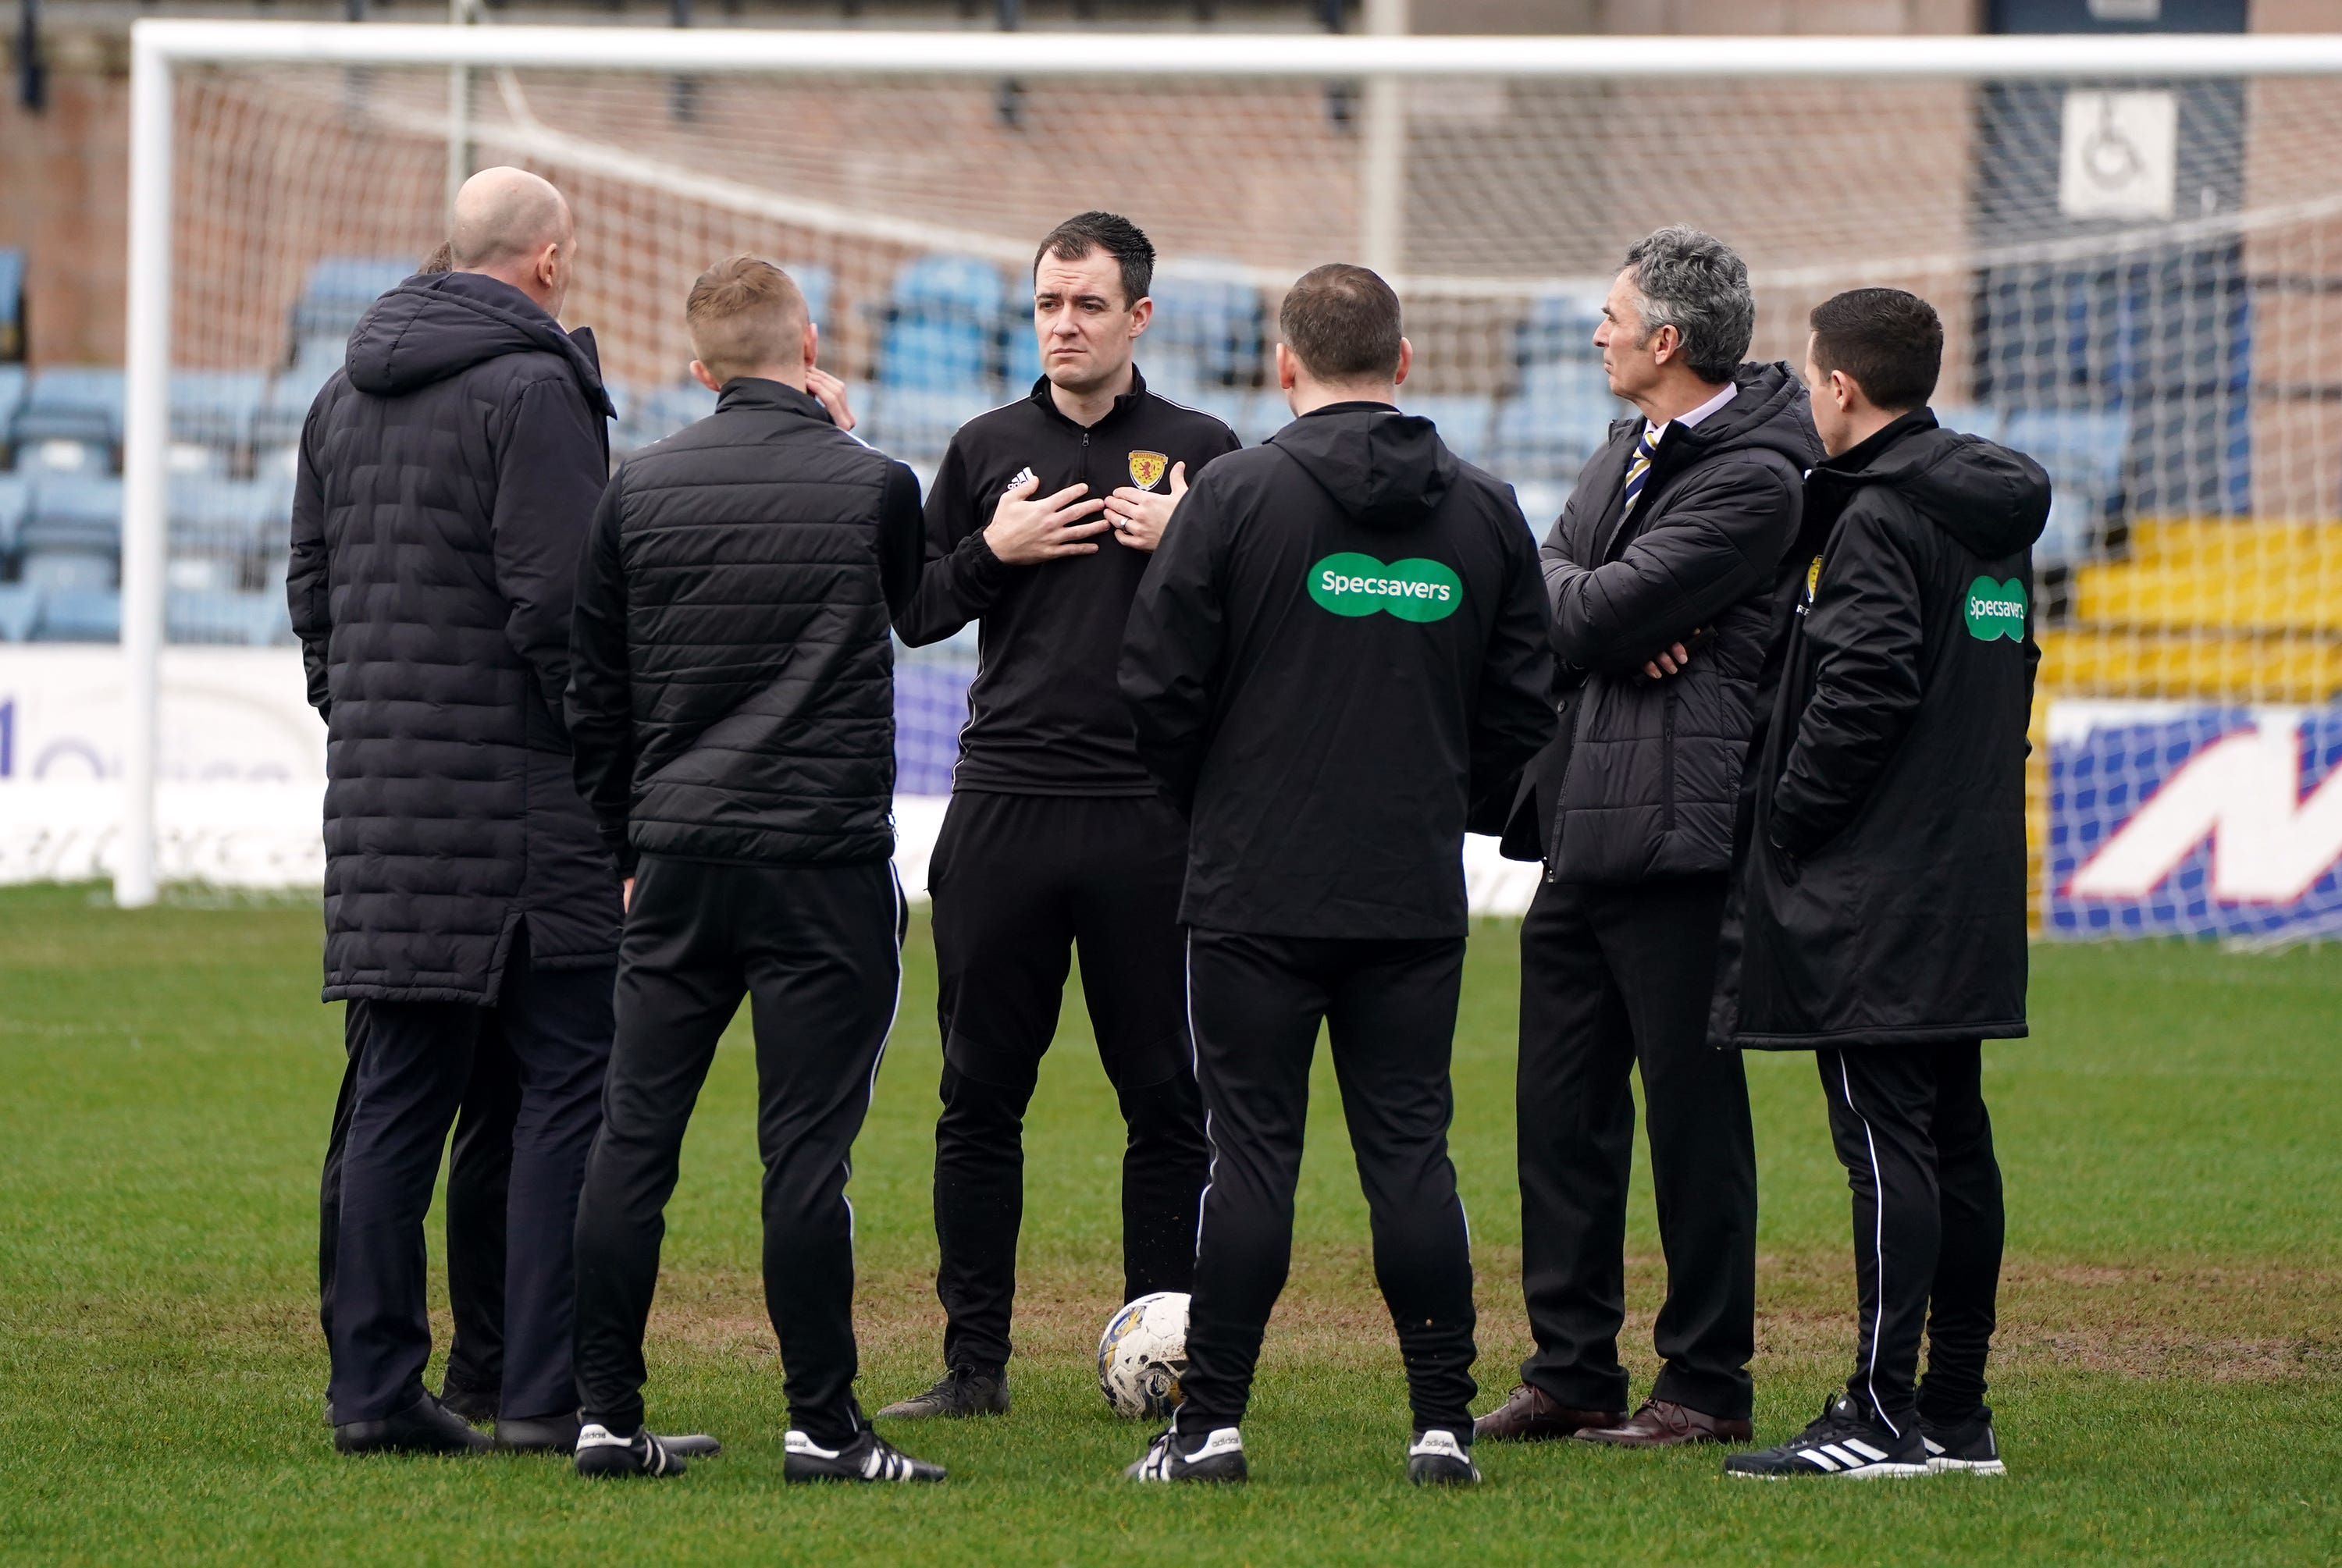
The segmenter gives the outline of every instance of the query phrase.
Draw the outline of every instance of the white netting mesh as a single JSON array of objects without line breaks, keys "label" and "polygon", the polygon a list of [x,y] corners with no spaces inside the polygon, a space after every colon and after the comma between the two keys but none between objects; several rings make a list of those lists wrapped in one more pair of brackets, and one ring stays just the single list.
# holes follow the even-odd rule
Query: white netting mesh
[{"label": "white netting mesh", "polygon": [[[1419,366],[1408,395],[1465,454],[1516,484],[1540,529],[1618,409],[1588,341],[1598,298],[1627,243],[1665,221],[1707,227],[1748,257],[1760,300],[1756,356],[1801,360],[1807,309],[1844,286],[1890,282],[1927,295],[1948,325],[1940,415],[2034,453],[2059,482],[2058,507],[2043,550],[2047,690],[2101,695],[2322,702],[2342,686],[2342,381],[2341,92],[2326,81],[2226,80],[2196,83],[1423,80],[1403,86],[1402,287]],[[1023,296],[1033,243],[1057,219],[1091,205],[1124,211],[1150,231],[1166,260],[1141,365],[1155,384],[1260,439],[1285,417],[1263,374],[1279,286],[1312,264],[1361,254],[1365,98],[1343,84],[1244,80],[714,76],[512,70],[478,72],[469,96],[474,159],[534,166],[566,190],[581,219],[582,263],[569,315],[595,327],[621,410],[621,449],[696,417],[709,400],[683,382],[682,297],[701,266],[736,249],[768,255],[800,276],[871,439],[925,469],[963,418],[1023,390],[1036,372]],[[172,555],[175,636],[271,636],[289,441],[359,309],[441,239],[451,117],[445,70],[189,68],[180,73],[174,365],[183,367]],[[906,788],[937,784],[958,715],[953,655],[906,683]]]}]

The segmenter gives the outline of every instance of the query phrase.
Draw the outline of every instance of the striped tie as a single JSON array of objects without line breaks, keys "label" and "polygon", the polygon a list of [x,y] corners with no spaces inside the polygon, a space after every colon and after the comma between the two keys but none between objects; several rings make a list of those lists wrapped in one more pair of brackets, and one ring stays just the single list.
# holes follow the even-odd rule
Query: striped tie
[{"label": "striped tie", "polygon": [[1641,493],[1655,454],[1658,437],[1658,431],[1646,420],[1629,467],[1624,487],[1621,521],[1630,517]]}]

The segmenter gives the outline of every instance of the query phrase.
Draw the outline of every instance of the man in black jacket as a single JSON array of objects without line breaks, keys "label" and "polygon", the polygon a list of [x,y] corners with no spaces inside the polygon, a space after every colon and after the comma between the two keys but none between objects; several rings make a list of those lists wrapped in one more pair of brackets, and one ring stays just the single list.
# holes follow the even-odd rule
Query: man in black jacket
[{"label": "man in black jacket", "polygon": [[978,624],[981,653],[950,802],[929,871],[944,1058],[933,1199],[940,1254],[936,1290],[946,1313],[943,1378],[881,1415],[956,1416],[1005,1412],[1023,1175],[1022,1120],[1057,1024],[1064,984],[1076,945],[1095,1039],[1128,1131],[1123,1166],[1124,1299],[1187,1288],[1207,1152],[1186,1038],[1176,904],[1186,828],[1141,767],[1113,674],[1132,596],[1191,474],[1240,444],[1219,420],[1150,394],[1132,358],[1150,318],[1154,250],[1142,232],[1117,215],[1092,212],[1069,219],[1041,242],[1035,262],[1035,316],[1045,371],[1028,396],[974,419],[955,435],[927,502],[928,562],[904,641],[920,646]]},{"label": "man in black jacket", "polygon": [[579,780],[628,888],[606,1101],[577,1213],[578,1472],[590,1475],[671,1475],[682,1468],[674,1444],[643,1428],[643,1335],[656,1282],[663,1222],[688,1119],[721,1036],[746,995],[752,1001],[758,1068],[766,1297],[783,1357],[790,1413],[783,1471],[787,1481],[936,1481],[944,1472],[899,1453],[870,1430],[854,1396],[852,1216],[844,1187],[899,993],[905,908],[891,869],[894,749],[891,624],[907,610],[920,574],[922,532],[916,477],[841,429],[811,391],[818,339],[797,286],[769,262],[737,255],[704,272],[686,305],[697,380],[720,395],[715,414],[622,464],[596,510],[576,603],[568,712]]},{"label": "man in black jacket", "polygon": [[488,1443],[423,1391],[429,1343],[422,1228],[446,1134],[478,1057],[508,1049],[522,1083],[511,1167],[499,1439],[513,1447],[561,1447],[574,1431],[569,1240],[578,1182],[598,1116],[619,915],[618,881],[573,783],[559,702],[568,676],[567,625],[583,530],[606,471],[606,398],[588,335],[558,327],[575,245],[569,208],[550,185],[517,169],[490,169],[467,183],[456,203],[449,273],[411,278],[374,305],[351,337],[346,364],[317,395],[301,439],[287,590],[315,704],[328,724],[325,1000],[345,1000],[356,1068],[343,1152],[329,1318],[331,1413],[341,1449],[467,1450]]},{"label": "man in black jacket", "polygon": [[[1739,1060],[1709,1045],[1707,1025],[1743,771],[1765,663],[1769,598],[1799,523],[1801,470],[1818,455],[1801,386],[1786,365],[1741,365],[1753,334],[1754,304],[1741,260],[1711,235],[1666,227],[1632,247],[1596,332],[1614,392],[1640,409],[1587,464],[1541,552],[1552,616],[1560,734],[1529,771],[1507,849],[1543,859],[1546,873],[1521,930],[1522,992],[1517,1105],[1525,1293],[1536,1347],[1506,1403],[1479,1420],[1480,1435],[1516,1441],[1568,1437],[1638,1448],[1748,1438],[1754,1339],[1756,1171],[1746,1085]],[[1639,1065],[1667,1284],[1653,1334],[1664,1367],[1632,1418],[1616,1339],[1625,1317],[1624,1238],[1635,1117],[1628,1076]]]},{"label": "man in black jacket", "polygon": [[1119,667],[1146,767],[1192,821],[1180,919],[1187,928],[1189,1013],[1214,1153],[1198,1235],[1182,1406],[1131,1475],[1142,1481],[1242,1480],[1247,1472],[1239,1434],[1266,1322],[1286,1277],[1311,1058],[1321,1022],[1326,1025],[1375,1236],[1375,1267],[1406,1361],[1415,1422],[1407,1471],[1417,1483],[1469,1483],[1474,1313],[1467,1237],[1446,1140],[1453,1108],[1449,1068],[1467,924],[1460,847],[1470,802],[1514,774],[1550,734],[1544,605],[1529,534],[1508,487],[1453,456],[1428,421],[1393,406],[1411,360],[1396,295],[1372,271],[1336,263],[1304,275],[1282,304],[1278,375],[1296,418],[1263,448],[1219,460],[1191,490],[1135,602]]},{"label": "man in black jacket", "polygon": [[[2024,764],[2035,665],[2030,549],[2048,517],[2049,481],[2028,457],[1938,427],[1925,405],[1938,376],[1943,329],[1931,305],[1898,289],[1844,293],[1814,310],[1807,367],[1816,423],[1829,455],[1807,481],[1808,514],[1827,529],[1790,624],[1775,717],[1759,762],[1755,833],[1742,873],[1746,935],[1734,1038],[1745,1048],[1815,1050],[1837,1150],[1851,1184],[1860,1314],[1854,1373],[1805,1433],[1778,1448],[1727,1461],[1735,1475],[1792,1476],[2003,1472],[1984,1383],[2004,1230],[2003,1193],[1980,1084],[1980,1041],[2027,1034]],[[1925,1383],[1915,1387],[1923,1327],[1930,1345]]]}]

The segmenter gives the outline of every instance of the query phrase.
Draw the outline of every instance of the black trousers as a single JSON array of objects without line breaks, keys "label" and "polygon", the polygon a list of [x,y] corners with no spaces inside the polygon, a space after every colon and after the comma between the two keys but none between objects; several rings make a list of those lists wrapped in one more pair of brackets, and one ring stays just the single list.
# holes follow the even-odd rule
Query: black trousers
[{"label": "black trousers", "polygon": [[1523,1203],[1524,1289],[1536,1350],[1521,1367],[1522,1379],[1568,1407],[1626,1410],[1629,1384],[1616,1345],[1625,1313],[1624,1244],[1635,1112],[1628,1077],[1639,1066],[1667,1293],[1655,1323],[1654,1344],[1664,1363],[1650,1395],[1727,1420],[1751,1415],[1756,1199],[1753,1136],[1743,1065],[1736,1053],[1714,1049],[1706,1039],[1725,891],[1723,875],[1659,879],[1625,886],[1542,883],[1521,930],[1522,991],[1516,1144]]},{"label": "black trousers", "polygon": [[906,909],[887,863],[827,867],[706,864],[646,856],[639,863],[621,947],[616,993],[617,1035],[606,1084],[602,1130],[595,1141],[576,1218],[578,1390],[585,1419],[629,1434],[643,1424],[644,1333],[657,1280],[665,1208],[676,1186],[685,1131],[721,1036],[746,995],[751,1004],[757,1065],[766,1302],[781,1351],[793,1425],[828,1447],[851,1440],[862,1424],[851,1388],[858,1371],[853,1325],[853,1213],[845,1195],[852,1145],[863,1124],[898,996]]},{"label": "black trousers", "polygon": [[[355,1000],[346,1005],[360,1040],[339,1171],[340,1199],[325,1321],[332,1362],[328,1403],[337,1423],[381,1419],[417,1399],[431,1345],[423,1228],[450,1127],[473,1087],[481,1052],[508,1052],[518,1081],[518,1101],[511,1134],[505,1225],[500,1414],[525,1419],[574,1409],[571,1235],[585,1159],[595,1134],[611,1037],[612,970],[532,971],[520,935],[507,962],[496,1005]],[[465,1250],[475,1277],[485,1250],[475,1223]]]},{"label": "black trousers", "polygon": [[1023,1192],[1022,1121],[1056,1031],[1072,954],[1078,949],[1084,991],[1101,1058],[1127,1129],[1123,1167],[1124,1298],[1190,1288],[1197,1206],[1209,1157],[1186,1034],[1182,944],[1176,916],[1185,872],[1186,824],[1160,799],[1064,798],[961,792],[950,803],[929,870],[944,1054],[934,1199],[940,1257],[936,1291],[946,1313],[945,1364],[994,1371],[1008,1361]]},{"label": "black trousers", "polygon": [[1266,1324],[1289,1271],[1296,1185],[1302,1156],[1311,1060],[1321,1023],[1326,1026],[1372,1229],[1373,1263],[1405,1360],[1416,1428],[1470,1432],[1476,1321],[1467,1228],[1446,1140],[1453,1112],[1450,1064],[1465,948],[1464,940],[1376,941],[1269,937],[1196,929],[1189,934],[1189,983],[1198,1074],[1209,1116],[1212,1159],[1198,1240],[1178,1424],[1190,1433],[1238,1424],[1246,1407]]},{"label": "black trousers", "polygon": [[[455,1128],[444,1210],[448,1283],[454,1330],[443,1379],[443,1393],[485,1396],[491,1404],[497,1403],[503,1378],[504,1313],[508,1200],[514,1133],[520,1108],[520,1070],[500,1029],[487,1029],[476,1037],[470,1081],[465,1089]],[[368,1013],[363,1007],[345,1009],[346,1067],[337,1097],[321,1181],[319,1261],[321,1326],[330,1343],[341,1203],[342,1170]]]},{"label": "black trousers", "polygon": [[[1965,1421],[1983,1403],[2005,1231],[2003,1188],[1980,1085],[1981,1043],[1973,1041],[1936,1046],[1884,1046],[1825,1049],[1817,1053],[1836,1150],[1850,1181],[1860,1320],[1855,1367],[1847,1387],[1892,1430],[1901,1433],[1916,1413],[1947,1425]],[[1926,1380],[1916,1388],[1923,1327],[1928,1348]]]}]

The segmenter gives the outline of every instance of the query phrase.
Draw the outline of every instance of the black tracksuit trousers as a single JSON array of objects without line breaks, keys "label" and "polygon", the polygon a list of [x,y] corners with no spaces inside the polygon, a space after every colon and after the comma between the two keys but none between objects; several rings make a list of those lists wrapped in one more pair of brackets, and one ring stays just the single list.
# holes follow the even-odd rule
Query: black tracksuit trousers
[{"label": "black tracksuit trousers", "polygon": [[1446,1141],[1453,1113],[1450,1064],[1465,949],[1463,938],[1402,941],[1290,938],[1194,929],[1188,934],[1189,990],[1197,1070],[1207,1111],[1212,1155],[1197,1243],[1179,1428],[1195,1433],[1239,1424],[1246,1406],[1266,1325],[1289,1272],[1296,1186],[1302,1157],[1312,1056],[1321,1024],[1326,1026],[1362,1186],[1370,1212],[1375,1273],[1397,1333],[1417,1430],[1444,1429],[1469,1438],[1476,1321],[1467,1228]]},{"label": "black tracksuit trousers", "polygon": [[997,1372],[1008,1361],[1023,1192],[1022,1122],[1056,1028],[1071,958],[1078,949],[1084,991],[1101,1058],[1127,1129],[1123,1167],[1124,1299],[1190,1288],[1197,1206],[1209,1155],[1186,1034],[1182,944],[1176,915],[1185,873],[1186,824],[1159,798],[1056,797],[962,791],[953,796],[929,866],[934,934],[939,973],[938,1016],[945,1055],[933,1199],[940,1254],[936,1292],[946,1310],[945,1365]]},{"label": "black tracksuit trousers", "polygon": [[[1892,1431],[1904,1432],[1916,1413],[1947,1426],[1969,1419],[1983,1402],[2005,1232],[2002,1183],[1980,1086],[1981,1043],[1972,1041],[1932,1046],[1883,1045],[1817,1051],[1835,1147],[1850,1182],[1860,1318],[1856,1362],[1847,1387]],[[1916,1387],[1923,1328],[1929,1346],[1925,1383]]]},{"label": "black tracksuit trousers", "polygon": [[[461,1106],[485,1097],[476,1069],[483,1053],[510,1054],[519,1100],[511,1126],[503,1237],[483,1240],[479,1191],[466,1197],[472,1236],[460,1250],[475,1280],[499,1239],[503,1244],[501,1414],[523,1419],[574,1409],[571,1233],[586,1154],[596,1134],[611,1040],[612,971],[606,967],[539,972],[529,967],[524,930],[512,945],[495,1005],[362,1000],[348,1003],[345,1032],[356,1038],[352,1090],[337,1171],[329,1164],[326,1183],[339,1183],[338,1215],[330,1248],[325,1322],[333,1362],[328,1403],[335,1423],[383,1419],[415,1401],[430,1348],[424,1225],[449,1132]],[[477,1135],[489,1140],[503,1134],[495,1118],[484,1116]],[[469,1283],[460,1298],[485,1311],[481,1291]]]},{"label": "black tracksuit trousers", "polygon": [[[444,1215],[453,1333],[443,1378],[443,1394],[484,1396],[492,1406],[499,1402],[503,1373],[505,1279],[509,1187],[515,1132],[520,1109],[520,1070],[500,1029],[486,1029],[475,1038],[471,1078],[464,1092],[450,1151]],[[345,1008],[345,1070],[339,1092],[321,1178],[319,1263],[321,1325],[329,1342],[340,1215],[343,1161],[356,1090],[367,1009]]]},{"label": "black tracksuit trousers", "polygon": [[826,1447],[846,1443],[862,1427],[852,1388],[858,1368],[853,1325],[853,1215],[844,1190],[899,994],[905,907],[887,862],[833,866],[717,864],[642,856],[622,938],[616,993],[616,1032],[604,1106],[576,1215],[578,1394],[584,1419],[629,1435],[643,1425],[644,1335],[657,1279],[665,1207],[676,1186],[685,1131],[720,1039],[746,995],[751,1004],[758,1077],[758,1145],[763,1163],[763,1271],[768,1313],[779,1343],[793,1425]]},{"label": "black tracksuit trousers", "polygon": [[1706,1038],[1725,894],[1723,874],[1656,879],[1620,887],[1544,882],[1521,927],[1522,996],[1516,1104],[1525,1296],[1536,1349],[1520,1369],[1523,1381],[1572,1409],[1626,1410],[1629,1383],[1616,1344],[1625,1314],[1624,1244],[1636,1114],[1629,1076],[1638,1065],[1667,1289],[1653,1333],[1663,1364],[1650,1395],[1726,1420],[1751,1415],[1756,1217],[1756,1163],[1744,1066],[1736,1052],[1715,1049]]}]

